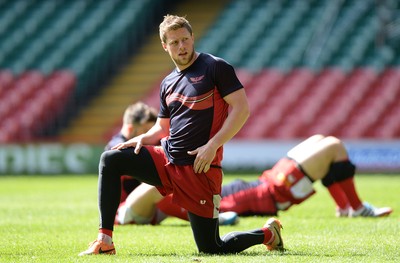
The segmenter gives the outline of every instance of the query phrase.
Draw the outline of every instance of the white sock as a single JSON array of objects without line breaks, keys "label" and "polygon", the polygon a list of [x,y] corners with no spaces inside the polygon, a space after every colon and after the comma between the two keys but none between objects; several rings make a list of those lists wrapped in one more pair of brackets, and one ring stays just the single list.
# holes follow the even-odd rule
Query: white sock
[{"label": "white sock", "polygon": [[103,233],[98,233],[98,235],[97,239],[102,241],[107,244],[110,245],[112,244],[112,238],[109,236]]},{"label": "white sock", "polygon": [[120,225],[131,223],[129,222],[133,221],[133,217],[131,208],[129,206],[123,205],[125,206],[121,206],[118,210],[118,213],[117,220],[119,224],[122,224]]}]

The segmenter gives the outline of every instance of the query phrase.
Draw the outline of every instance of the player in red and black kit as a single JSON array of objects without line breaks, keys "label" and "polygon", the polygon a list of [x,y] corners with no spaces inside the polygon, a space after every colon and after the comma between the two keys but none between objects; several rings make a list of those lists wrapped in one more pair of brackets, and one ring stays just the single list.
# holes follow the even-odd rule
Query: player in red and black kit
[{"label": "player in red and black kit", "polygon": [[[98,193],[100,217],[100,227],[97,239],[90,244],[89,248],[79,255],[86,255],[106,253],[115,255],[115,248],[112,239],[114,221],[120,198],[120,175],[130,175],[143,182],[156,186],[162,194],[173,194],[173,202],[188,210],[189,218],[195,241],[199,252],[214,254],[236,253],[257,244],[265,244],[269,250],[283,249],[283,243],[280,233],[281,223],[275,218],[268,219],[264,227],[250,231],[229,233],[221,239],[219,232],[218,216],[221,197],[221,189],[223,173],[221,167],[223,152],[223,145],[237,133],[248,118],[249,108],[245,92],[231,65],[219,58],[203,53],[194,52],[194,36],[189,22],[183,17],[167,15],[160,25],[160,36],[163,48],[169,54],[177,68],[163,80],[160,89],[160,111],[156,123],[149,131],[115,147],[111,150],[103,153],[100,159]],[[161,139],[161,146],[152,146],[157,144]]]},{"label": "player in red and black kit", "polygon": [[[110,140],[105,147],[105,150],[110,150],[114,146],[118,144],[122,143],[138,135],[146,132],[153,126],[157,118],[157,111],[153,108],[142,102],[137,102],[130,105],[125,109],[122,119],[122,124],[121,128],[118,133],[114,134]],[[120,201],[123,202],[131,192],[141,184],[141,182],[135,179],[130,176],[121,176],[121,196]]]},{"label": "player in red and black kit", "polygon": [[327,188],[336,206],[336,217],[380,217],[389,215],[393,210],[389,207],[375,207],[366,202],[362,201],[356,190],[354,178],[356,167],[350,160],[346,149],[342,141],[332,136],[324,136],[319,134],[310,137],[294,147],[270,169],[264,171],[257,180],[248,182],[239,179],[223,187],[220,211],[233,211],[241,215],[276,215],[279,211],[283,211],[306,200],[315,193],[313,183],[318,180]]}]

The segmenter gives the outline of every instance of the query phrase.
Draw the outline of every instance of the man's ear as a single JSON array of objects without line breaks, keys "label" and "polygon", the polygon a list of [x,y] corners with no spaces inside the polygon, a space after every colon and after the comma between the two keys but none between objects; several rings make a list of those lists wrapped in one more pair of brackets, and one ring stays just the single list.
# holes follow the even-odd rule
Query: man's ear
[{"label": "man's ear", "polygon": [[163,49],[167,52],[168,52],[166,43],[162,42],[161,42]]},{"label": "man's ear", "polygon": [[125,129],[125,130],[127,133],[126,135],[130,137],[132,137],[132,135],[134,131],[135,127],[134,129],[134,125],[130,124],[126,124]]},{"label": "man's ear", "polygon": [[128,130],[130,134],[135,130],[135,126],[133,124],[129,124],[128,126]]}]

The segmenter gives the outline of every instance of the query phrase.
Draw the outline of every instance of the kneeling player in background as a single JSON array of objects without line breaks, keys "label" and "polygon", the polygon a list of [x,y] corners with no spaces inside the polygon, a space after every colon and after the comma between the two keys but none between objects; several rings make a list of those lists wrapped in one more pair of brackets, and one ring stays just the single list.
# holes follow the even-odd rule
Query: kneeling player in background
[{"label": "kneeling player in background", "polygon": [[356,190],[354,179],[356,167],[350,160],[346,149],[342,141],[333,136],[313,135],[293,148],[269,170],[265,170],[256,181],[248,182],[237,180],[223,187],[221,207],[221,211],[234,211],[242,215],[274,215],[280,210],[288,210],[292,205],[301,203],[315,193],[313,182],[320,180],[328,190],[336,205],[336,217],[379,217],[389,215],[392,211],[390,207],[376,208],[361,200]]}]

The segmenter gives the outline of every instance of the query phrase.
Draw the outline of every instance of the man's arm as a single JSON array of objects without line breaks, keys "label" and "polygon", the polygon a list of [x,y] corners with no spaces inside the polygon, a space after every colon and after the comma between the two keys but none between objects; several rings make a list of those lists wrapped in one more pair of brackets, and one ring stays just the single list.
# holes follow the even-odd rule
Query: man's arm
[{"label": "man's arm", "polygon": [[121,143],[113,147],[112,149],[122,149],[130,147],[135,147],[135,153],[139,153],[140,148],[144,145],[157,145],[161,139],[169,135],[169,118],[158,118],[155,124],[145,133],[135,137],[123,143]]},{"label": "man's arm", "polygon": [[193,151],[187,152],[192,155],[197,155],[194,164],[194,169],[196,173],[206,172],[209,170],[211,163],[215,156],[217,149],[234,137],[234,136],[242,127],[246,121],[250,114],[249,107],[246,94],[244,89],[240,89],[224,97],[224,100],[231,106],[231,110],[228,116],[220,130],[216,133],[214,137],[209,140],[206,145],[200,147]]}]

